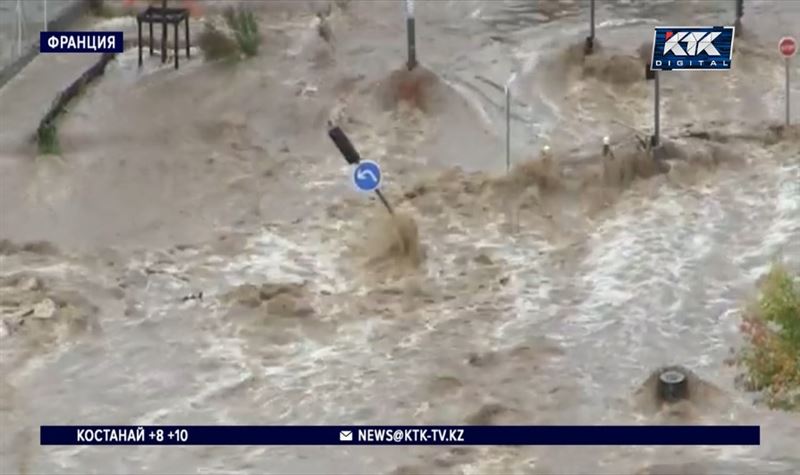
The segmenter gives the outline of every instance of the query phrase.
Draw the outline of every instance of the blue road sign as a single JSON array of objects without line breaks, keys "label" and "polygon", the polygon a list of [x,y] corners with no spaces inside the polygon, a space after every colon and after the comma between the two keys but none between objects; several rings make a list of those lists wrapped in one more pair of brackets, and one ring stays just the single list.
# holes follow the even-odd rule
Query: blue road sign
[{"label": "blue road sign", "polygon": [[353,174],[352,176],[355,187],[359,190],[368,192],[373,191],[379,188],[381,181],[381,171],[379,166],[376,162],[369,160],[363,160],[353,170]]}]

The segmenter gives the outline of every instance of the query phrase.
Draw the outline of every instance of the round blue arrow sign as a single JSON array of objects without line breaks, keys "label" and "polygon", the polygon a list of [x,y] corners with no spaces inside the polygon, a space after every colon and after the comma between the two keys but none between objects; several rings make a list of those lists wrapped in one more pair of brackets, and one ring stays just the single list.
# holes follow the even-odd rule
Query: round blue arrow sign
[{"label": "round blue arrow sign", "polygon": [[354,168],[352,177],[355,186],[358,190],[367,192],[375,190],[379,188],[381,181],[381,171],[379,166],[376,162],[369,160],[362,161]]}]

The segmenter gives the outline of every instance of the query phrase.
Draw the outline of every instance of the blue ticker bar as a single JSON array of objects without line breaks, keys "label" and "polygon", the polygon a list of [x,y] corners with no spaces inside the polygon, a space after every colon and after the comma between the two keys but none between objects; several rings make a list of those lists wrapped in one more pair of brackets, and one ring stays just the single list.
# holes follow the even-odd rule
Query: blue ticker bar
[{"label": "blue ticker bar", "polygon": [[581,445],[635,445],[639,446],[674,445],[760,445],[760,426],[717,426],[703,425],[699,426],[41,426],[40,445],[308,445]]}]

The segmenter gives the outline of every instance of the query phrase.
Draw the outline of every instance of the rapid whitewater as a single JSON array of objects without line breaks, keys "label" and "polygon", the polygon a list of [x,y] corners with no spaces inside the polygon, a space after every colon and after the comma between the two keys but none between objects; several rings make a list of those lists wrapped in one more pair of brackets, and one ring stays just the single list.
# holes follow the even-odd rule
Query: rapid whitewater
[{"label": "rapid whitewater", "polygon": [[[197,54],[177,72],[153,58],[139,71],[135,48],[118,56],[101,81],[76,103],[62,126],[62,158],[28,158],[23,139],[0,134],[0,232],[0,442],[1,473],[276,473],[797,474],[800,416],[768,410],[735,384],[737,370],[725,362],[740,344],[741,310],[775,258],[800,271],[800,132],[776,133],[783,109],[783,65],[775,49],[777,32],[798,33],[800,4],[779,1],[748,4],[744,36],[737,39],[732,71],[662,75],[662,134],[671,149],[668,169],[655,169],[640,140],[652,132],[652,82],[645,81],[640,52],[657,25],[730,24],[734,9],[730,1],[610,2],[597,9],[599,51],[591,58],[580,52],[588,17],[587,2],[417,1],[419,91],[405,89],[403,5],[397,2],[334,2],[328,19],[333,41],[319,39],[317,11],[324,3],[268,2],[256,9],[264,35],[261,55],[228,69],[203,62]],[[291,447],[39,447],[37,430],[41,424],[257,424],[759,424],[763,441],[759,447]],[[384,172],[384,193],[396,211],[392,218],[376,198],[353,191],[347,166],[326,134],[329,121],[343,127],[363,157],[378,161]],[[665,411],[652,400],[653,372],[667,364],[688,367],[699,390],[684,405]],[[38,57],[25,71],[27,84],[14,80],[0,90],[2,110],[25,111],[34,84],[62,70]],[[503,86],[513,71],[512,168],[505,172]],[[609,137],[617,161],[603,165],[602,138]],[[104,27],[129,30],[136,22],[116,18]]]}]

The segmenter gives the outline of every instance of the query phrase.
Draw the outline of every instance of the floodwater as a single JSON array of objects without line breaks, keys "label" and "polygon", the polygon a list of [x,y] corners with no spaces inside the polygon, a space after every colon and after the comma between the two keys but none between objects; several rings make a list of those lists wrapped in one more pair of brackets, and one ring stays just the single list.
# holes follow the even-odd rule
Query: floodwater
[{"label": "floodwater", "polygon": [[[652,82],[645,82],[638,48],[652,38],[653,25],[730,24],[734,2],[597,2],[598,53],[585,60],[579,50],[588,26],[588,2],[416,1],[419,61],[426,67],[422,111],[393,101],[391,73],[403,68],[405,34],[401,2],[336,2],[329,17],[334,44],[319,39],[314,12],[326,3],[265,2],[258,6],[264,37],[261,56],[231,69],[193,59],[176,71],[151,57],[140,71],[135,50],[122,54],[99,83],[74,106],[61,128],[63,157],[29,157],[23,144],[2,153],[0,254],[0,375],[0,465],[3,473],[481,473],[570,474],[583,473],[791,474],[799,472],[800,416],[767,410],[734,384],[737,371],[725,362],[740,344],[740,311],[774,258],[800,271],[800,132],[777,139],[769,126],[782,120],[784,66],[776,50],[779,36],[798,33],[800,2],[747,2],[744,35],[737,36],[732,72],[662,74],[662,135],[672,146],[670,172],[651,176],[637,169],[621,179],[602,180],[599,153],[606,134],[623,163],[640,136],[652,133]],[[38,447],[39,424],[602,424],[685,423],[761,424],[762,444],[757,447],[166,447]],[[375,198],[352,191],[347,166],[325,134],[328,119],[341,125],[364,157],[381,162],[385,193],[402,217],[397,229]],[[661,410],[653,403],[648,378],[660,366],[675,364],[692,369],[704,391],[683,407]],[[543,145],[551,146],[550,173],[522,164],[505,176],[503,85],[513,70],[512,162],[538,159]],[[0,101],[18,100],[1,90]]]}]

